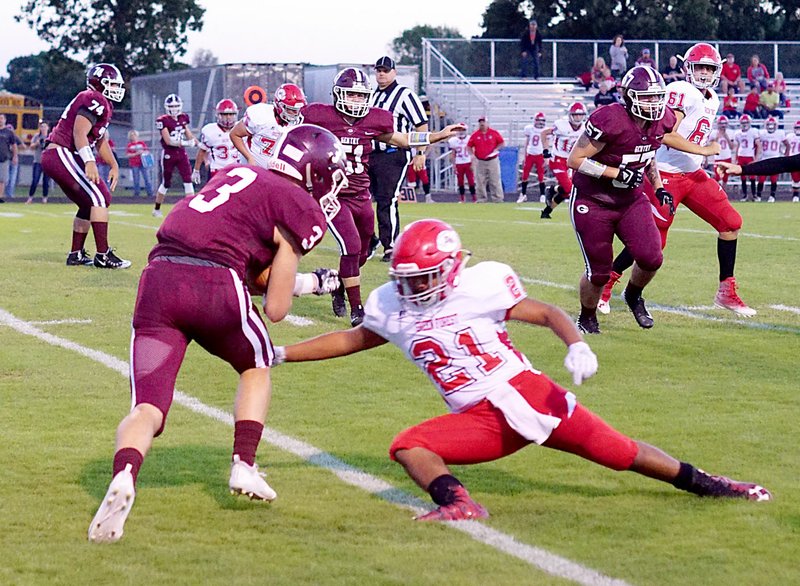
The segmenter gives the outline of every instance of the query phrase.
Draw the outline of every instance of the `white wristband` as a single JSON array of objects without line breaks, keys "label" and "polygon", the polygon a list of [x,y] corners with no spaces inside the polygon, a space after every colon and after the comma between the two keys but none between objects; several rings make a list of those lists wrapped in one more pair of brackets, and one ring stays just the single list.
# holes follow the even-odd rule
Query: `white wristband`
[{"label": "white wristband", "polygon": [[80,156],[84,163],[93,162],[95,161],[95,157],[92,150],[91,146],[84,146],[78,150],[78,155]]},{"label": "white wristband", "polygon": [[312,273],[297,273],[295,277],[295,283],[293,291],[293,296],[299,297],[300,296],[314,293],[317,285],[317,277]]},{"label": "white wristband", "polygon": [[579,166],[578,171],[586,175],[597,178],[602,177],[604,172],[607,168],[607,166],[591,159],[585,158]]}]

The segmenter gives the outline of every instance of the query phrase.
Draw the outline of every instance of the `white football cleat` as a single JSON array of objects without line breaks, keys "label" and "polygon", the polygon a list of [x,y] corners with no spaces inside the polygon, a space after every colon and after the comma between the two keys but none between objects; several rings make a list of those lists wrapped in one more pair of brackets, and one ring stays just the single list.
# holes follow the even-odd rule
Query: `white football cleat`
[{"label": "white football cleat", "polygon": [[277,498],[277,494],[269,485],[265,480],[266,474],[258,471],[258,465],[255,464],[251,466],[242,461],[238,454],[234,454],[231,466],[231,471],[229,483],[231,494],[244,494],[254,500],[272,501]]},{"label": "white football cleat", "polygon": [[127,464],[124,470],[120,471],[112,480],[101,504],[89,527],[88,536],[89,541],[97,543],[110,543],[118,541],[123,535],[124,525],[135,499],[135,491],[133,477],[131,473],[131,465]]},{"label": "white football cleat", "polygon": [[155,208],[152,212],[152,216],[158,218],[164,217],[163,216],[163,212],[160,210],[155,210]]},{"label": "white football cleat", "polygon": [[517,199],[516,203],[519,204],[521,204],[527,202],[527,195],[525,194],[520,193],[520,194]]},{"label": "white football cleat", "polygon": [[540,195],[539,202],[542,203],[546,203],[546,197],[543,193],[543,195]]},{"label": "white football cleat", "polygon": [[597,311],[604,315],[608,315],[611,312],[610,303],[609,301],[604,301],[602,298],[598,303],[597,307]]}]

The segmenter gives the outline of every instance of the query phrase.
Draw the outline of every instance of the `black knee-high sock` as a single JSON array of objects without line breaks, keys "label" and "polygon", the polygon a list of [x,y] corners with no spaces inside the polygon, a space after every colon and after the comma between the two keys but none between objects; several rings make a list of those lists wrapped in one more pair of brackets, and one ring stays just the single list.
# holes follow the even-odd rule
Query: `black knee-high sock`
[{"label": "black knee-high sock", "polygon": [[746,176],[742,176],[741,179],[742,189],[742,193],[743,197],[747,197],[747,180]]},{"label": "black knee-high sock", "polygon": [[730,277],[733,277],[736,258],[737,240],[728,240],[718,239],[717,244],[717,251],[720,270],[719,277],[720,282]]},{"label": "black knee-high sock", "polygon": [[612,266],[614,272],[621,274],[633,265],[634,260],[627,248],[623,248],[621,252],[617,256],[614,260]]},{"label": "black knee-high sock", "polygon": [[756,192],[756,180],[755,178],[751,178],[750,183],[751,187],[751,191],[755,196]]},{"label": "black knee-high sock", "polygon": [[777,189],[777,183],[773,182],[770,186],[770,195],[773,197],[775,197]]},{"label": "black knee-high sock", "polygon": [[528,180],[521,182],[521,194],[526,195],[527,193]]},{"label": "black knee-high sock", "polygon": [[544,182],[540,182],[539,184],[540,196],[544,196],[545,194],[546,185]]}]

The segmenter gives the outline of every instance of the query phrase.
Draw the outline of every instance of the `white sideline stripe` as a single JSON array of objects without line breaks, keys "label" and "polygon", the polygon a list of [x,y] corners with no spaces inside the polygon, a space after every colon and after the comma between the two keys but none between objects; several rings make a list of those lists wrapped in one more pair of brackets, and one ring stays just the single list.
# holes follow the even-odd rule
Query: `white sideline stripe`
[{"label": "white sideline stripe", "polygon": [[314,325],[314,321],[310,319],[301,316],[297,316],[292,314],[288,314],[283,321],[286,321],[297,327],[304,327]]},{"label": "white sideline stripe", "polygon": [[66,318],[68,319],[55,320],[39,321],[31,321],[27,323],[35,325],[50,325],[73,324],[92,324],[92,319]]},{"label": "white sideline stripe", "polygon": [[[717,309],[712,306],[678,307],[648,303],[648,310],[675,314],[703,321],[734,324],[753,329],[794,333],[800,334],[800,328],[789,326],[778,325],[755,321],[751,318],[743,319],[736,319],[724,318],[700,313],[696,313],[692,310]],[[566,290],[577,291],[577,287],[569,285],[520,276],[520,279],[525,283]],[[800,308],[795,308],[800,314]],[[613,298],[622,299],[615,295]],[[778,308],[775,306],[768,306],[772,308]]]},{"label": "white sideline stripe", "polygon": [[785,311],[793,313],[800,315],[800,307],[795,307],[778,304],[776,305],[769,305],[770,308],[781,311]]},{"label": "white sideline stripe", "polygon": [[[450,527],[466,534],[475,540],[514,557],[551,575],[567,579],[586,586],[629,586],[627,582],[609,577],[577,563],[537,547],[519,542],[513,537],[474,521],[446,522]],[[345,483],[368,492],[386,501],[410,510],[416,515],[429,510],[423,501],[370,474],[358,469],[310,444],[265,427],[262,440],[305,460],[309,463],[330,471]],[[49,344],[70,350],[89,358],[117,372],[124,377],[129,377],[128,363],[104,352],[87,348],[69,340],[47,333],[0,308],[0,325],[6,325],[20,333],[32,336]],[[174,401],[194,412],[208,417],[232,427],[234,422],[231,414],[203,403],[197,399],[175,389]]]}]

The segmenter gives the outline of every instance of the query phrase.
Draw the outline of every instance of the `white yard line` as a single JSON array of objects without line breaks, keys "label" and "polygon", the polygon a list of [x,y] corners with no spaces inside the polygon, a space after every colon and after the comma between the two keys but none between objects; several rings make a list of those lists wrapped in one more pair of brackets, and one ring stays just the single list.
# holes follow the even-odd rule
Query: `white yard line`
[{"label": "white yard line", "polygon": [[[448,522],[447,525],[468,535],[473,539],[514,557],[549,574],[588,586],[628,586],[625,581],[606,576],[592,569],[537,547],[519,542],[514,537],[475,521]],[[418,514],[429,510],[424,501],[307,443],[266,427],[261,439],[314,465],[330,471],[345,483],[368,492],[386,501]],[[49,344],[75,352],[93,360],[125,377],[130,376],[128,363],[101,351],[88,348],[66,339],[48,333],[0,308],[0,325],[5,325],[22,334],[31,336]],[[174,401],[187,409],[233,427],[233,418],[231,414],[203,403],[199,400],[176,389]]]},{"label": "white yard line", "polygon": [[74,324],[92,324],[92,319],[67,318],[65,319],[57,320],[35,321],[27,322],[34,325],[51,325]]},{"label": "white yard line", "polygon": [[776,305],[769,305],[770,308],[781,311],[785,311],[796,314],[800,315],[800,307],[795,307],[778,304]]}]

